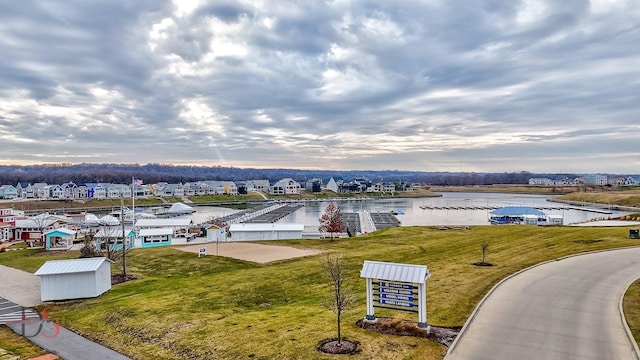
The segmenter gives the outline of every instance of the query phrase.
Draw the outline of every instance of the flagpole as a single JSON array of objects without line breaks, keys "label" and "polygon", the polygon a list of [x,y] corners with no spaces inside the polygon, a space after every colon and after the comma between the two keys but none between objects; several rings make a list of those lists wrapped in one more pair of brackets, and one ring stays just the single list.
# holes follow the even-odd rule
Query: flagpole
[{"label": "flagpole", "polygon": [[[133,176],[132,178],[132,228],[135,235],[135,185],[135,180]],[[133,248],[133,243],[132,246]]]}]

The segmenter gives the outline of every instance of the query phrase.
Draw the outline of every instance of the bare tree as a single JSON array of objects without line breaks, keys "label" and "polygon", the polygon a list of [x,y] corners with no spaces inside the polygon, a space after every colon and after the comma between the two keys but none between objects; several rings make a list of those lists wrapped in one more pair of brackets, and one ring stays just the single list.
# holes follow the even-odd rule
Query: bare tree
[{"label": "bare tree", "polygon": [[100,226],[100,229],[96,235],[96,237],[100,239],[100,246],[98,249],[103,255],[109,259],[114,261],[118,261],[121,254],[117,250],[118,246],[121,244],[122,234],[120,226],[111,224],[109,225],[104,225]]},{"label": "bare tree", "polygon": [[486,264],[485,260],[486,258],[487,253],[488,255],[488,250],[489,244],[488,242],[483,242],[482,244],[481,242],[482,256],[482,264]]},{"label": "bare tree", "polygon": [[333,241],[333,234],[343,232],[343,228],[342,215],[341,211],[339,207],[333,203],[328,205],[320,219],[320,224],[319,231],[324,232],[330,232],[330,240]]},{"label": "bare tree", "polygon": [[34,225],[34,227],[38,230],[39,238],[37,241],[33,241],[33,246],[36,247],[45,246],[45,235],[46,230],[50,229],[52,225],[55,221],[49,213],[45,212],[46,213],[41,213],[34,216],[30,217],[30,219]]},{"label": "bare tree", "polygon": [[80,258],[86,258],[97,257],[102,256],[96,247],[95,242],[95,232],[91,229],[85,236],[83,240],[83,245],[80,251]]},{"label": "bare tree", "polygon": [[346,279],[346,265],[343,259],[337,254],[329,254],[319,263],[331,281],[333,293],[327,305],[333,311],[337,318],[337,325],[338,345],[341,345],[342,341],[341,330],[341,314],[353,303],[354,299],[352,295],[348,290],[344,288],[344,283]]}]

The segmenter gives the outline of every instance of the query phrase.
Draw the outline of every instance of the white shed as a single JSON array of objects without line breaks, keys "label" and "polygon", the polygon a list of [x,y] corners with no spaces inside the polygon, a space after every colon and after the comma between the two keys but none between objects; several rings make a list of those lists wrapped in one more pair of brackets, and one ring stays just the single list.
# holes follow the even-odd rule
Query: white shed
[{"label": "white shed", "polygon": [[551,215],[547,215],[548,220],[550,225],[563,225],[563,217],[562,215],[558,215],[550,214]]},{"label": "white shed", "polygon": [[112,261],[103,257],[96,258],[87,258],[77,259],[48,261],[39,268],[35,273],[41,280],[41,301],[50,301],[97,297],[111,288],[111,270],[110,268]]},{"label": "white shed", "polygon": [[231,234],[231,240],[236,241],[276,240],[291,239],[302,239],[302,234],[304,230],[304,224],[284,224],[262,223],[242,223],[238,224],[232,224],[228,227]]},{"label": "white shed", "polygon": [[214,225],[210,225],[206,228],[207,242],[213,242],[226,241],[227,239],[226,227]]}]

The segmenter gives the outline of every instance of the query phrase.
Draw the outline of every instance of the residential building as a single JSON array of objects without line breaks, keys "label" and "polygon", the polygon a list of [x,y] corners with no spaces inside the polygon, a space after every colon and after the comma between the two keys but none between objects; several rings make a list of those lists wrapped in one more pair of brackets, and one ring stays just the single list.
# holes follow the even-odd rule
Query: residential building
[{"label": "residential building", "polygon": [[325,190],[329,190],[337,193],[338,191],[338,186],[336,182],[333,177],[331,177],[325,188],[327,189]]},{"label": "residential building", "polygon": [[270,183],[268,180],[247,180],[246,182],[247,190],[250,191],[256,191],[269,192],[271,188]]},{"label": "residential building", "polygon": [[290,178],[284,178],[275,183],[270,189],[270,193],[275,195],[284,194],[301,194],[301,187],[299,183],[294,180]]},{"label": "residential building", "polygon": [[320,192],[322,188],[323,182],[321,178],[313,178],[315,179],[310,179],[305,182],[305,189],[310,192]]},{"label": "residential building", "polygon": [[16,199],[18,196],[18,192],[16,188],[12,185],[1,185],[0,188],[0,199]]}]

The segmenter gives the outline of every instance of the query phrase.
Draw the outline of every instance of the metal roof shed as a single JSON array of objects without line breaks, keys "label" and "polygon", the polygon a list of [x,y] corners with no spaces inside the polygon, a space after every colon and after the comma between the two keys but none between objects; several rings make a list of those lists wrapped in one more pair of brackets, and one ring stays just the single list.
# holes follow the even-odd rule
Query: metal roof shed
[{"label": "metal roof shed", "polygon": [[243,223],[239,224],[232,224],[228,227],[231,234],[231,240],[236,241],[273,240],[292,239],[302,239],[302,234],[304,230],[304,224],[288,224],[266,223]]},{"label": "metal roof shed", "polygon": [[50,301],[97,297],[111,288],[111,270],[110,268],[112,261],[103,257],[91,258],[47,261],[34,273],[41,278],[41,301]]}]

